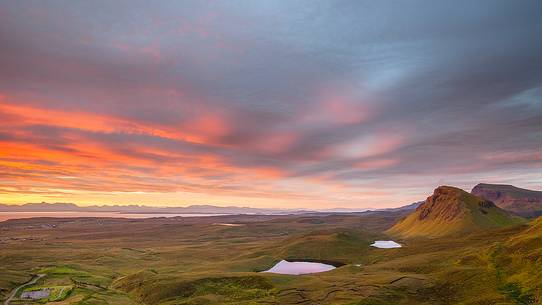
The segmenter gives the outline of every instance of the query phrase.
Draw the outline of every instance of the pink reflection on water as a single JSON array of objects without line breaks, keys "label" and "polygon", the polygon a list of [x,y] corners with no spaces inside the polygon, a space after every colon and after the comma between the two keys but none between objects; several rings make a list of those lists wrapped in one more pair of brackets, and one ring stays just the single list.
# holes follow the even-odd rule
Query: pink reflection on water
[{"label": "pink reflection on water", "polygon": [[336,268],[335,266],[320,263],[310,262],[289,262],[285,260],[282,260],[270,269],[264,272],[281,274],[296,275],[316,273],[324,272],[332,270]]}]

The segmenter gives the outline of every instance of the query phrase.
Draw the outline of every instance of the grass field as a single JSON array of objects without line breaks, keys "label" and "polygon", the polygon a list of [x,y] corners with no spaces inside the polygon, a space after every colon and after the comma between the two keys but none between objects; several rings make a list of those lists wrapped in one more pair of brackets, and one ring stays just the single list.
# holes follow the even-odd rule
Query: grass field
[{"label": "grass field", "polygon": [[[63,300],[50,304],[146,304],[150,305],[197,304],[275,304],[279,305],[298,304],[368,305],[387,304],[541,304],[542,288],[539,283],[542,252],[542,242],[537,225],[520,225],[450,238],[396,240],[405,246],[397,249],[379,249],[368,246],[375,240],[390,238],[384,233],[402,214],[384,214],[317,216],[233,216],[134,220],[120,219],[27,219],[0,223],[0,298],[5,298],[12,289],[31,279],[34,274],[47,274],[32,289],[39,287],[73,287]],[[283,258],[338,262],[345,265],[331,271],[317,274],[295,276],[261,273]],[[242,226],[223,226],[218,223],[240,223]],[[12,304],[30,304],[15,300]]]}]

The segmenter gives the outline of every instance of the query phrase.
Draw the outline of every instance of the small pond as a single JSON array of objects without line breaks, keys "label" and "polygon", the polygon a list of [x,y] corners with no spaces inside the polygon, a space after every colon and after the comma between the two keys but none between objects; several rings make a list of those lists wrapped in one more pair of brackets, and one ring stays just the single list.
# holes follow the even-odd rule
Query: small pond
[{"label": "small pond", "polygon": [[51,291],[48,289],[39,289],[41,290],[36,290],[26,291],[22,292],[20,296],[21,299],[28,299],[37,300],[47,298],[49,298],[50,294]]},{"label": "small pond", "polygon": [[269,270],[262,272],[281,274],[296,275],[317,273],[329,271],[335,269],[336,267],[332,265],[317,262],[295,261],[290,261],[282,260],[279,262]]},{"label": "small pond", "polygon": [[392,248],[399,248],[403,247],[399,244],[393,241],[387,240],[389,241],[375,241],[371,246],[378,248],[383,248],[387,249]]}]

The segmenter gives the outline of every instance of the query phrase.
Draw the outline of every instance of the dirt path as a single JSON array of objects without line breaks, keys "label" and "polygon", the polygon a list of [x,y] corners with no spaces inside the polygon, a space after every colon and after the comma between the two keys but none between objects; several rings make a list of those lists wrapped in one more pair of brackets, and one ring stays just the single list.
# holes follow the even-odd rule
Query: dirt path
[{"label": "dirt path", "polygon": [[62,287],[60,291],[58,293],[56,299],[57,297],[57,299],[61,297],[63,293],[66,288],[67,287]]},{"label": "dirt path", "polygon": [[4,301],[3,305],[9,305],[10,303],[17,294],[18,291],[23,288],[34,284],[40,279],[46,275],[44,274],[39,274],[37,275],[36,275],[28,282],[15,288],[11,293],[8,298]]}]

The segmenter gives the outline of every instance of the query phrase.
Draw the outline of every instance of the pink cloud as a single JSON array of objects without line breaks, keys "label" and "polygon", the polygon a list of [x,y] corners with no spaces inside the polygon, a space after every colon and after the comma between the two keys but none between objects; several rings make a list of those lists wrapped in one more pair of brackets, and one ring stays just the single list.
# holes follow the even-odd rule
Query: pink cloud
[{"label": "pink cloud", "polygon": [[399,163],[399,160],[395,159],[374,159],[372,160],[368,160],[362,161],[355,163],[355,167],[359,169],[366,170],[374,170],[386,168],[394,165]]},{"label": "pink cloud", "polygon": [[496,162],[513,162],[538,161],[542,161],[542,152],[537,150],[535,151],[531,151],[509,152],[493,152],[482,155],[481,159]]},{"label": "pink cloud", "polygon": [[253,142],[245,144],[246,148],[257,152],[261,152],[265,153],[274,154],[285,152],[294,145],[299,138],[300,137],[297,133],[284,131],[286,132],[279,132],[264,134]]},{"label": "pink cloud", "polygon": [[353,90],[335,88],[332,90],[325,90],[317,94],[315,100],[310,108],[302,110],[301,119],[303,122],[312,123],[336,124],[340,125],[357,124],[367,121],[373,114],[373,110],[371,105],[372,101],[367,97],[362,96]]},{"label": "pink cloud", "polygon": [[381,155],[392,151],[400,147],[402,144],[406,142],[406,137],[398,132],[386,130],[380,130],[364,136],[337,147],[336,152],[339,156],[350,158],[363,158]]}]

